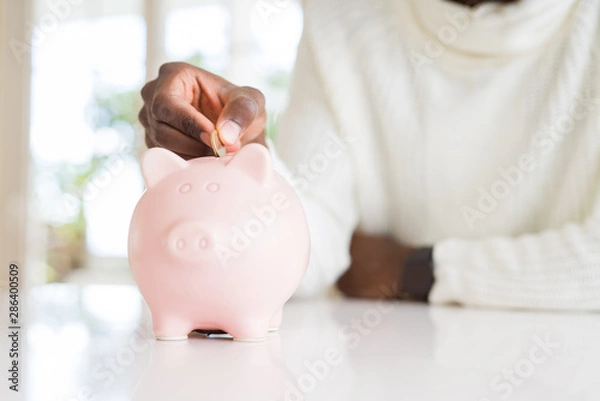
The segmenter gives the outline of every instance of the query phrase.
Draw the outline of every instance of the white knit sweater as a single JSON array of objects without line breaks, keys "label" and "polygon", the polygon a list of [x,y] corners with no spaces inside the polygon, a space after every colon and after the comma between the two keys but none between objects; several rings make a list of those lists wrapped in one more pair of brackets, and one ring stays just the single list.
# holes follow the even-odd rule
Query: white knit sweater
[{"label": "white knit sweater", "polygon": [[350,264],[349,243],[355,228],[367,233],[392,235],[399,242],[415,246],[434,245],[435,279],[429,302],[501,307],[600,310],[600,0],[523,0],[515,5],[501,6],[491,3],[472,9],[439,0],[306,0],[305,5],[305,28],[299,51],[289,108],[280,125],[275,165],[296,184],[307,212],[313,240],[310,267],[298,293],[304,295],[316,294],[331,286]]}]

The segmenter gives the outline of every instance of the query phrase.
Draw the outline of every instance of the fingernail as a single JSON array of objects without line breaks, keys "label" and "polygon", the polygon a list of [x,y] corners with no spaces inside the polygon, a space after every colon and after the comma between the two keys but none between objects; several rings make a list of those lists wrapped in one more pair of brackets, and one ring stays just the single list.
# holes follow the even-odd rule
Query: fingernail
[{"label": "fingernail", "polygon": [[241,131],[241,127],[236,123],[230,120],[228,120],[222,124],[218,130],[219,136],[221,140],[224,144],[231,145],[235,143],[238,139]]},{"label": "fingernail", "polygon": [[210,137],[208,133],[204,132],[203,131],[200,135],[200,137],[201,141],[205,143],[206,145],[210,146]]}]

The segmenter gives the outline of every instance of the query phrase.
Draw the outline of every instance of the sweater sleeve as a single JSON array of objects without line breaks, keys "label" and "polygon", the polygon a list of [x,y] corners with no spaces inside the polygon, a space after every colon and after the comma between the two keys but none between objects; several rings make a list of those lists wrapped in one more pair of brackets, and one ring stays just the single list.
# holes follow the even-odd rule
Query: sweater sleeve
[{"label": "sweater sleeve", "polygon": [[305,276],[295,296],[312,296],[323,292],[336,282],[338,277],[350,266],[350,241],[358,219],[357,203],[355,197],[354,175],[346,141],[340,134],[332,115],[332,109],[325,94],[308,41],[303,37],[299,47],[288,108],[278,125],[278,133],[273,143],[269,146],[274,157],[274,168],[291,182],[299,196],[304,207],[308,221],[311,237],[311,247],[310,262]]},{"label": "sweater sleeve", "polygon": [[560,229],[546,231],[531,235],[525,235],[513,238],[497,237],[478,240],[447,239],[436,244],[434,253],[435,283],[428,299],[433,303],[456,303],[479,306],[564,310],[600,310],[600,213],[597,212],[581,224],[569,224]]}]

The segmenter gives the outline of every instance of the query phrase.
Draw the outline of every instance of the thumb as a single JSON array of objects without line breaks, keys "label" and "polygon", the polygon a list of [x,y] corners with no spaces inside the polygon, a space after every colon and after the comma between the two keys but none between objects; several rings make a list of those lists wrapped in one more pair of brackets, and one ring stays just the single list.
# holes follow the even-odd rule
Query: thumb
[{"label": "thumb", "polygon": [[251,142],[263,132],[266,120],[265,103],[264,96],[259,90],[248,87],[236,87],[224,96],[225,105],[217,121],[216,126],[221,142],[226,146],[228,151],[236,151],[244,143]]}]

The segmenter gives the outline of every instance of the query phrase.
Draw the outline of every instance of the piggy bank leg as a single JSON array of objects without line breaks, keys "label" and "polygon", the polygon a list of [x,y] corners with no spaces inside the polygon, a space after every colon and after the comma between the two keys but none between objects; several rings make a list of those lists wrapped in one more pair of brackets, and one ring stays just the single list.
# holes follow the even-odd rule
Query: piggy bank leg
[{"label": "piggy bank leg", "polygon": [[168,341],[186,340],[189,334],[192,330],[190,323],[187,320],[181,319],[175,316],[153,315],[153,329],[157,340]]},{"label": "piggy bank leg", "polygon": [[256,342],[265,341],[269,327],[268,323],[269,323],[268,319],[244,319],[225,329],[226,332],[232,336],[234,341],[247,342]]},{"label": "piggy bank leg", "polygon": [[281,307],[271,318],[270,322],[269,323],[269,332],[276,332],[278,331],[282,321],[282,314],[283,312]]}]

